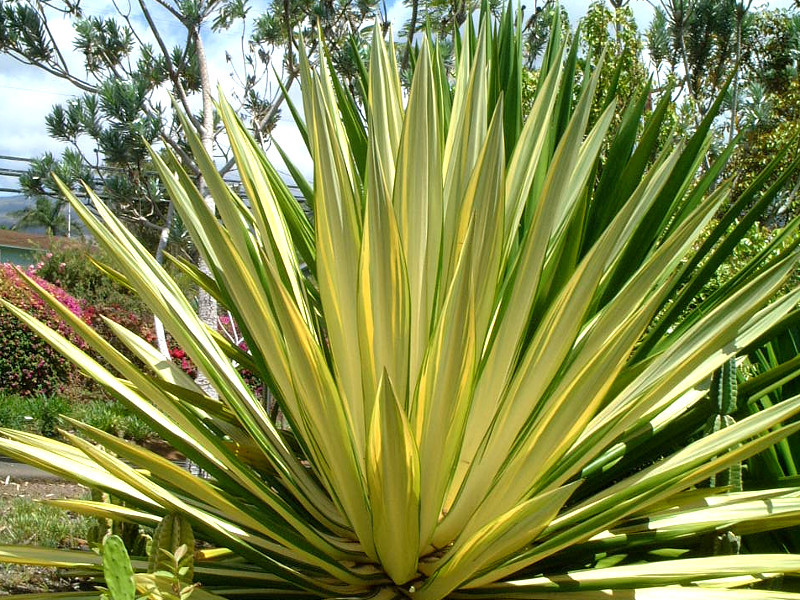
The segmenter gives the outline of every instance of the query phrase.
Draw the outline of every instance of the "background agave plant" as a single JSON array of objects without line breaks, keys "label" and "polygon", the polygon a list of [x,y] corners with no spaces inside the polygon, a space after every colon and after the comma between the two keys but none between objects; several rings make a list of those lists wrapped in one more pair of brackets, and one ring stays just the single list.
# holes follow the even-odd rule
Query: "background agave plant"
[{"label": "background agave plant", "polygon": [[[92,213],[73,197],[72,202],[95,236],[119,261],[119,270],[104,268],[139,293],[211,382],[220,398],[211,398],[152,347],[118,324],[108,326],[148,368],[143,371],[43,291],[36,289],[107,363],[101,363],[20,310],[9,308],[114,395],[139,410],[160,434],[204,469],[209,478],[198,478],[142,448],[77,422],[64,443],[3,429],[0,451],[109,493],[123,502],[56,501],[69,510],[151,526],[167,515],[182,515],[213,548],[197,551],[193,569],[202,593],[229,597],[550,598],[662,597],[679,598],[794,598],[798,595],[745,587],[800,568],[799,555],[706,556],[709,537],[768,531],[800,522],[800,488],[736,491],[702,482],[800,429],[782,423],[800,411],[800,397],[789,398],[701,437],[689,436],[707,421],[711,374],[784,322],[799,298],[800,290],[775,297],[796,262],[795,223],[717,292],[703,296],[702,286],[788,175],[774,173],[777,159],[713,227],[708,224],[726,200],[729,186],[717,179],[731,148],[696,175],[705,155],[713,113],[687,141],[657,145],[668,99],[643,118],[647,85],[625,110],[613,136],[614,95],[600,101],[601,112],[590,122],[597,77],[587,65],[577,101],[573,103],[577,43],[565,56],[560,39],[551,40],[530,116],[522,125],[518,21],[510,8],[494,28],[487,17],[457,41],[456,81],[452,89],[435,43],[423,39],[405,107],[392,46],[376,35],[363,79],[364,107],[332,77],[323,59],[315,71],[302,56],[303,108],[292,107],[315,163],[313,187],[292,169],[313,213],[313,224],[224,100],[219,107],[249,200],[243,201],[225,185],[195,134],[187,132],[220,215],[213,214],[177,158],[152,154],[176,206],[213,273],[213,280],[180,261],[175,262],[231,312],[247,343],[246,352],[203,325],[176,284],[97,197]],[[94,554],[2,547],[0,559],[99,570]],[[242,366],[266,381],[290,426],[280,429],[238,373]],[[744,206],[753,205],[741,225],[730,227]]]}]

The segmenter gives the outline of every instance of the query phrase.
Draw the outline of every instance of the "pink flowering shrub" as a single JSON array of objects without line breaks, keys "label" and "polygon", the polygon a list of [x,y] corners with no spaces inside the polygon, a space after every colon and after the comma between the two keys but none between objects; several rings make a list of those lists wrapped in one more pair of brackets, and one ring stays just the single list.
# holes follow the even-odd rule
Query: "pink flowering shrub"
[{"label": "pink flowering shrub", "polygon": [[[26,270],[30,275],[84,321],[95,329],[122,353],[137,362],[124,345],[116,339],[100,316],[106,317],[124,326],[151,344],[157,344],[152,315],[137,296],[102,273],[87,259],[87,255],[96,256],[102,262],[108,262],[95,248],[71,244],[57,247],[42,256],[38,263]],[[6,357],[0,358],[0,391],[23,395],[56,393],[77,399],[98,393],[96,388],[62,357],[5,311],[0,314],[0,340],[9,350]],[[13,265],[0,265],[0,296],[28,311],[59,331],[68,333],[70,339],[84,349],[86,344],[70,332],[20,280]],[[186,353],[167,335],[170,356],[175,364],[192,377],[196,377],[197,369]],[[232,340],[239,340],[239,332],[228,315],[219,318],[219,331]],[[264,394],[264,384],[250,372],[242,371],[243,378],[258,395]],[[247,350],[246,342],[239,341],[240,348]]]},{"label": "pink flowering shrub", "polygon": [[87,245],[71,244],[54,245],[51,251],[43,255],[40,261],[34,268],[36,275],[61,288],[71,295],[82,300],[89,318],[87,321],[118,350],[130,358],[130,352],[115,338],[101,318],[102,315],[122,325],[151,343],[156,342],[152,315],[140,299],[123,286],[109,278],[99,270],[87,258],[91,256],[103,262],[108,262],[107,258],[96,248]]},{"label": "pink flowering shrub", "polygon": [[[33,332],[5,309],[0,309],[0,344],[2,348],[0,355],[0,384],[5,391],[25,396],[64,393],[67,388],[77,385],[82,378],[76,368],[50,347]],[[81,348],[86,348],[86,344],[65,325],[56,315],[22,280],[15,266],[4,263],[0,265],[0,297],[26,311],[61,333]],[[28,273],[34,280],[51,293],[74,314],[78,316],[87,323],[91,323],[93,316],[92,311],[85,303],[68,294],[58,287],[36,276],[34,267],[28,269]]]},{"label": "pink flowering shrub", "polygon": [[[225,337],[234,342],[238,342],[238,347],[247,352],[248,348],[246,342],[241,338],[241,334],[232,318],[228,315],[221,315],[218,320],[218,329]],[[265,387],[263,382],[256,375],[245,369],[239,369],[244,380],[258,397],[263,397],[265,392]]]}]

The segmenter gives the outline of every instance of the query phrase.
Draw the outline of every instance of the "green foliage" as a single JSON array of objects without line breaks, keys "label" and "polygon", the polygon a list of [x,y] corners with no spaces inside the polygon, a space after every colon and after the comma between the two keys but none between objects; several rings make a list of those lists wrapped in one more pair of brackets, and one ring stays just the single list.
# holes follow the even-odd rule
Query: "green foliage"
[{"label": "green foliage", "polygon": [[694,111],[694,126],[706,112],[730,75],[738,57],[737,32],[744,24],[745,7],[740,3],[731,1],[703,0],[661,0],[656,8],[655,15],[646,33],[651,60],[658,71],[664,69],[673,75],[679,74],[680,87],[687,92],[690,111]]},{"label": "green foliage", "polygon": [[605,107],[605,103],[612,97],[617,99],[619,114],[625,108],[642,85],[648,78],[648,73],[642,61],[643,44],[630,6],[626,5],[612,10],[601,0],[597,0],[590,5],[585,16],[580,20],[581,46],[587,57],[598,57],[605,52],[606,56],[600,68],[601,72],[598,84],[597,100],[593,113],[593,118],[597,118]]},{"label": "green foliage", "polygon": [[134,47],[133,33],[128,27],[120,27],[114,19],[108,18],[88,17],[77,21],[75,25],[77,36],[74,48],[84,55],[86,67],[91,73],[114,68],[130,55]]},{"label": "green foliage", "polygon": [[165,559],[162,570],[157,571],[148,576],[144,575],[140,576],[146,596],[149,600],[186,600],[191,596],[198,586],[191,583],[191,574],[192,550],[186,545],[181,545],[173,553],[166,550],[160,550]]},{"label": "green foliage", "polygon": [[153,432],[149,425],[138,414],[134,413],[124,404],[114,400],[104,399],[100,400],[90,400],[86,402],[73,403],[69,409],[61,413],[116,436],[134,441],[141,442],[153,437]]},{"label": "green foliage", "polygon": [[107,600],[135,600],[137,589],[142,592],[140,598],[151,600],[187,600],[192,594],[196,586],[192,584],[194,557],[194,539],[189,522],[182,515],[171,515],[164,516],[156,529],[149,550],[150,556],[148,574],[135,574],[123,539],[117,535],[112,534],[105,537],[102,544],[102,559],[103,573],[108,592],[101,597]]},{"label": "green foliage", "polygon": [[[797,312],[785,327],[776,329],[748,350],[747,360],[740,369],[740,386],[743,398],[739,412],[740,416],[756,413],[796,395],[800,389],[798,358],[800,347],[800,332],[797,325]],[[791,481],[800,474],[797,466],[800,459],[800,437],[793,435],[783,442],[752,458],[749,462],[749,475],[760,485],[772,481]]]},{"label": "green foliage", "polygon": [[[780,10],[766,10],[753,13],[748,30],[748,48],[742,70],[743,78],[738,125],[743,134],[742,142],[733,157],[728,173],[737,177],[734,193],[738,195],[749,183],[757,172],[764,167],[779,148],[796,142],[796,136],[800,134],[800,78],[798,74],[797,56],[800,51],[800,15]],[[783,225],[789,216],[797,213],[797,201],[788,193],[789,187],[773,204],[764,222],[772,227]],[[790,154],[781,161],[785,167],[794,157]]]},{"label": "green foliage", "polygon": [[57,396],[31,396],[1,395],[0,400],[0,427],[5,427],[37,433],[45,436],[52,437],[56,435],[56,429],[59,424],[59,414],[70,413],[70,404],[62,398]]},{"label": "green foliage", "polygon": [[22,229],[31,227],[43,228],[48,235],[56,236],[66,234],[68,227],[67,217],[65,213],[66,201],[55,192],[50,173],[55,173],[62,179],[71,183],[76,190],[79,180],[91,180],[91,172],[85,165],[81,156],[75,151],[67,149],[58,161],[51,153],[47,153],[42,157],[33,161],[27,172],[19,177],[20,188],[30,197],[34,198],[34,206],[16,212],[13,216],[18,219],[13,228]]},{"label": "green foliage", "polygon": [[762,83],[768,93],[780,94],[786,91],[788,86],[798,78],[797,52],[800,47],[800,15],[795,11],[775,9],[758,11],[753,14],[747,29],[747,51],[743,66],[745,78]]},{"label": "green foliage", "polygon": [[537,59],[541,57],[552,35],[551,31],[554,20],[554,11],[559,10],[558,25],[560,29],[560,34],[563,39],[568,39],[572,35],[568,13],[565,7],[553,2],[546,2],[543,6],[538,6],[533,12],[526,23],[523,32],[524,56],[524,63],[527,71],[534,71]]},{"label": "green foliage", "polygon": [[[687,7],[688,17],[683,27],[683,44],[689,69],[688,80],[692,95],[697,99],[712,97],[721,89],[735,58],[734,48],[736,31],[735,25],[737,6],[735,2],[719,2],[711,0],[696,0]],[[678,31],[672,35],[677,36]]]},{"label": "green foliage", "polygon": [[[712,376],[710,384],[709,401],[711,408],[711,415],[706,425],[705,434],[710,435],[726,427],[732,426],[735,422],[732,415],[737,412],[738,407],[737,388],[737,372],[735,359],[730,359],[727,363],[723,364]],[[742,463],[735,463],[726,470],[713,476],[709,481],[710,487],[722,487],[729,486],[733,492],[742,492]]]},{"label": "green foliage", "polygon": [[[168,0],[156,6],[140,3],[91,14],[87,7],[71,0],[1,0],[0,5],[0,51],[18,61],[64,80],[75,87],[76,96],[53,107],[45,119],[50,135],[68,144],[68,150],[57,160],[48,155],[39,161],[50,166],[43,173],[37,162],[31,170],[24,191],[36,199],[52,192],[50,170],[83,194],[79,181],[84,181],[109,202],[149,247],[157,247],[160,227],[167,227],[173,234],[171,243],[179,243],[179,222],[173,222],[165,194],[146,151],[146,145],[165,142],[197,177],[198,170],[169,104],[163,105],[168,93],[187,111],[196,127],[207,129],[209,149],[219,133],[208,94],[215,82],[203,77],[208,68],[200,31],[210,45],[212,36],[242,27],[242,44],[224,54],[231,77],[226,88],[234,94],[253,131],[264,142],[279,121],[282,96],[272,77],[276,74],[287,88],[297,79],[295,30],[302,28],[311,47],[318,43],[316,25],[327,37],[331,60],[350,89],[355,89],[359,64],[347,37],[364,29],[377,15],[376,3],[371,0],[354,2],[297,0],[273,0],[261,4],[246,0]],[[57,232],[63,223],[44,219],[47,207],[43,198],[33,220]],[[72,39],[54,35],[49,22],[64,20],[72,27]],[[65,63],[66,47],[71,45],[83,59],[82,69]],[[63,196],[49,205],[58,215],[63,203]],[[95,156],[82,154],[88,143],[97,150]],[[172,48],[166,44],[175,34],[182,41]],[[230,150],[224,142],[216,150],[226,154]],[[196,98],[206,103],[197,111]]]},{"label": "green foliage", "polygon": [[[149,311],[142,301],[129,289],[114,281],[97,269],[93,261],[107,264],[113,260],[105,253],[95,246],[69,243],[60,245],[54,243],[48,251],[40,256],[36,268],[36,275],[42,279],[56,285],[75,298],[79,298],[93,309],[93,315],[103,314],[129,328],[139,331],[143,337],[149,337],[149,325],[146,321],[150,319]],[[96,318],[92,324],[100,326]]]},{"label": "green foliage", "polygon": [[142,442],[153,437],[153,431],[141,418],[122,403],[106,398],[90,398],[82,397],[73,389],[69,401],[61,396],[41,396],[5,394],[0,395],[0,427],[35,433],[49,437],[57,437],[57,428],[64,426],[59,417],[63,415],[75,418],[110,434],[127,439]]},{"label": "green foliage", "polygon": [[[783,326],[774,329],[748,349],[747,356],[739,370],[740,408],[737,419],[757,413],[797,395],[800,390],[800,333],[798,315],[796,310],[791,318]],[[798,480],[800,459],[800,436],[794,434],[748,460],[745,473],[746,481],[752,481],[754,486],[766,486],[781,483],[785,485],[795,485]],[[795,552],[800,548],[800,536],[795,528],[791,528],[749,536],[744,541],[745,546],[757,551],[772,550]]]},{"label": "green foliage", "polygon": [[177,579],[180,589],[191,584],[194,576],[194,554],[195,540],[190,521],[181,514],[171,514],[164,517],[154,531],[149,554],[148,572],[152,574],[165,573]]}]

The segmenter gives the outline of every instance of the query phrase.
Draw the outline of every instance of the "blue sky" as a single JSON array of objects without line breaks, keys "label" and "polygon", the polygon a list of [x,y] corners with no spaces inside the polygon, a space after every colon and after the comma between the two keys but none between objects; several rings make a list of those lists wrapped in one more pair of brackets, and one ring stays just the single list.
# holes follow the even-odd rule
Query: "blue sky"
[{"label": "blue sky", "polygon": [[[53,105],[64,102],[73,95],[75,90],[71,85],[32,67],[22,65],[5,55],[0,55],[0,155],[35,157],[47,151],[59,154],[65,145],[50,138],[47,133],[44,120]],[[225,90],[232,85],[224,56],[228,48],[233,56],[238,55],[239,33],[231,31],[220,34],[208,34],[204,37],[212,71],[212,79],[219,82]],[[310,170],[310,162],[288,114],[284,114],[276,130],[276,139],[298,162],[305,172]],[[56,36],[63,41],[66,48],[71,48],[72,31],[68,22],[61,18],[54,18],[48,23]],[[631,0],[631,6],[640,28],[644,28],[651,18],[652,8],[647,0]],[[104,15],[114,14],[113,5],[105,0],[83,0],[82,5],[87,14]],[[388,17],[398,29],[409,15],[401,0],[395,0],[389,4]],[[574,21],[585,12],[589,2],[585,0],[561,0]],[[167,13],[154,13],[158,24],[164,26],[167,37],[175,36],[174,43],[179,43],[177,36],[179,28],[171,23]],[[773,0],[760,2],[756,1],[756,6],[789,7],[793,0]],[[80,58],[73,52],[68,52],[68,58],[79,68]],[[11,181],[0,178],[0,187],[15,187]],[[254,0],[254,12],[259,3],[266,5],[265,0]],[[0,166],[20,166],[1,162]]]}]

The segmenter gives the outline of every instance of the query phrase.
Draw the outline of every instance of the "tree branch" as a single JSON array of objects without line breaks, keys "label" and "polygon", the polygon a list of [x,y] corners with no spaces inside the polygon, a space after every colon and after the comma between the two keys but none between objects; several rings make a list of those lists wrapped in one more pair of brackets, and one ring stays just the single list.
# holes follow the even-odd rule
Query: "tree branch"
[{"label": "tree branch", "polygon": [[[199,126],[199,124],[193,116],[189,105],[187,96],[170,56],[167,48],[146,6],[145,0],[139,0],[139,4],[165,60],[170,79],[187,116],[192,121],[195,126]],[[182,19],[179,20],[183,23]]]},{"label": "tree branch", "polygon": [[21,52],[15,49],[9,49],[4,51],[8,56],[20,63],[40,69],[60,79],[67,81],[81,90],[92,93],[96,93],[99,88],[95,85],[74,76],[70,73],[60,68],[56,65],[52,65],[47,63],[31,60]]},{"label": "tree branch", "polygon": [[55,43],[55,39],[48,25],[48,20],[41,3],[37,1],[37,10],[41,18],[41,22],[45,29],[49,38],[51,44],[57,55],[62,68],[65,72],[69,71],[62,53],[61,52],[59,46]]},{"label": "tree branch", "polygon": [[183,15],[172,7],[172,6],[162,0],[156,0],[157,3],[170,13],[183,24],[185,25]]}]

